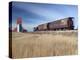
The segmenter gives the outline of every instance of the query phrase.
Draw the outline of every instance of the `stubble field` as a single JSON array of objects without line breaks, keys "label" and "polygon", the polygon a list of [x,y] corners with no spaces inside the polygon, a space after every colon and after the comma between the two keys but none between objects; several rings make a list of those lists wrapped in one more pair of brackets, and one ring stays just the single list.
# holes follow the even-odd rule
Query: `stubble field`
[{"label": "stubble field", "polygon": [[49,31],[43,32],[45,31],[37,32],[30,32],[24,33],[12,32],[12,58],[22,58],[33,57],[37,57],[52,56],[56,56],[71,55],[76,55],[78,51],[78,39],[77,35],[78,35],[76,30],[72,31]]}]

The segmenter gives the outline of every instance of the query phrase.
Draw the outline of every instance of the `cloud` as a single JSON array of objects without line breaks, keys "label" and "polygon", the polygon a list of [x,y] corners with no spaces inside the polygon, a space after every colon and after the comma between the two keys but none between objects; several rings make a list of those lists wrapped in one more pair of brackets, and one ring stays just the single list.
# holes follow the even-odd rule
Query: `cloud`
[{"label": "cloud", "polygon": [[37,26],[37,25],[49,22],[53,21],[67,17],[72,16],[70,17],[75,17],[75,20],[72,20],[75,22],[74,25],[76,28],[78,19],[77,17],[78,13],[77,12],[78,8],[77,10],[77,6],[71,5],[64,5],[50,4],[38,4],[34,3],[36,4],[32,3],[23,3],[19,2],[21,3],[17,2],[15,2],[13,3],[12,12],[12,22],[14,27],[15,25],[14,24],[16,23],[16,19],[19,17],[23,17],[22,18],[23,27],[27,29],[29,31],[33,31],[33,27]]}]

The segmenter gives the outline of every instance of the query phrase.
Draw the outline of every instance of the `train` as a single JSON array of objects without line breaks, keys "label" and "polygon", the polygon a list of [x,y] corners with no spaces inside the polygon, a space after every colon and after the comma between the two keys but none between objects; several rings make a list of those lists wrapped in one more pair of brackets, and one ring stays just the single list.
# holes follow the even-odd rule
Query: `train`
[{"label": "train", "polygon": [[74,30],[74,25],[73,21],[74,17],[69,17],[61,19],[54,21],[50,22],[38,25],[37,27],[34,27],[34,31],[47,31],[54,30],[52,31],[61,30]]}]

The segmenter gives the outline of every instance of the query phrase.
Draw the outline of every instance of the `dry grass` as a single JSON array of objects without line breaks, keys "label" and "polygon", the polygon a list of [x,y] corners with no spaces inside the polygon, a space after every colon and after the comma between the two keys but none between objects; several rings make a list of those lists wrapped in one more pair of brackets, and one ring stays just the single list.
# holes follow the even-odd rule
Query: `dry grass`
[{"label": "dry grass", "polygon": [[64,32],[60,31],[54,32],[55,31],[52,31],[48,32],[41,32],[27,33],[19,33],[13,32],[12,35],[12,58],[21,58],[30,57],[34,57],[49,56],[57,56],[68,55],[72,55],[77,54],[78,50],[78,46],[77,45],[78,41],[77,36],[77,31],[62,31]]}]

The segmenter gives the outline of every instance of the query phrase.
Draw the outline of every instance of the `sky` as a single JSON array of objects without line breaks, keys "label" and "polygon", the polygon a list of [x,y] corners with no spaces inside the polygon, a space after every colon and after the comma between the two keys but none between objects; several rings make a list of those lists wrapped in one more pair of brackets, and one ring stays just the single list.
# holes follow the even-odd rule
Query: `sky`
[{"label": "sky", "polygon": [[46,4],[42,3],[37,3],[23,2],[13,2],[12,5],[12,28],[14,29],[16,26],[16,21],[18,17],[21,17],[22,19],[22,24],[23,28],[27,29],[29,32],[34,30],[33,29],[33,28],[41,24],[54,21],[60,19],[68,17],[74,17],[73,22],[74,20],[74,28],[76,29],[78,26],[78,6],[76,5],[70,5],[56,4],[48,4],[44,3]]}]

